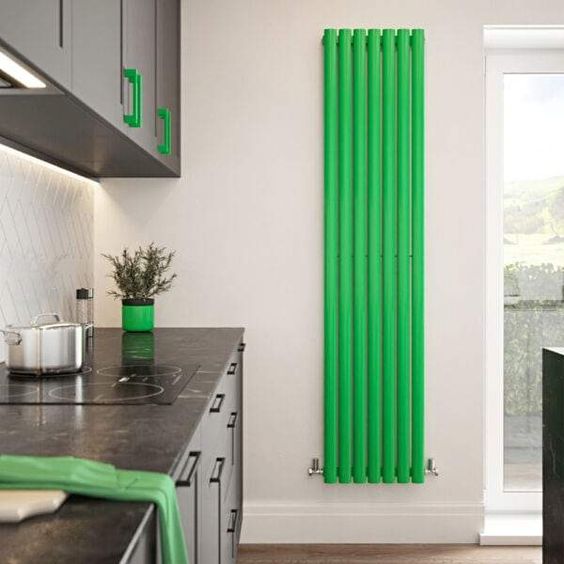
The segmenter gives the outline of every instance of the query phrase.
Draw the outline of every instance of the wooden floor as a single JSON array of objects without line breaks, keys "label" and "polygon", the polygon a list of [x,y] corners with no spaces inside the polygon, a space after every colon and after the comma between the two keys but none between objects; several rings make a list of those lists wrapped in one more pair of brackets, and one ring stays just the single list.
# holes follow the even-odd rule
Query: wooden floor
[{"label": "wooden floor", "polygon": [[434,564],[542,564],[541,547],[481,547],[474,545],[252,545],[240,545],[237,564],[299,564],[303,563],[314,564]]}]

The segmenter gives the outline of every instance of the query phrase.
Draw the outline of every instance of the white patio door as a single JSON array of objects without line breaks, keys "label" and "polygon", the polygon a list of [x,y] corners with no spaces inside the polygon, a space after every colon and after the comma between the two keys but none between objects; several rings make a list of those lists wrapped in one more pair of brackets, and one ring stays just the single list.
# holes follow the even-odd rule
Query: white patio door
[{"label": "white patio door", "polygon": [[486,419],[486,510],[491,511],[540,511],[542,500],[542,380],[541,351],[544,346],[564,346],[564,53],[560,51],[516,51],[486,56],[486,181],[487,222]]}]

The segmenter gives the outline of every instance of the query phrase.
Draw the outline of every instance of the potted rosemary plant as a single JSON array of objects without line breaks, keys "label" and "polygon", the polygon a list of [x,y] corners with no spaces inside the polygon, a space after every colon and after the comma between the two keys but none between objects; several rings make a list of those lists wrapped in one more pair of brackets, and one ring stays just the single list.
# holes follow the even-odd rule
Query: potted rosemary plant
[{"label": "potted rosemary plant", "polygon": [[126,248],[118,255],[103,254],[102,256],[108,260],[114,269],[109,276],[114,280],[117,290],[109,290],[108,294],[122,301],[122,326],[125,331],[132,332],[143,332],[152,331],[154,324],[154,297],[169,290],[177,275],[173,273],[167,276],[175,253],[152,243],[144,248],[140,247],[132,253]]}]

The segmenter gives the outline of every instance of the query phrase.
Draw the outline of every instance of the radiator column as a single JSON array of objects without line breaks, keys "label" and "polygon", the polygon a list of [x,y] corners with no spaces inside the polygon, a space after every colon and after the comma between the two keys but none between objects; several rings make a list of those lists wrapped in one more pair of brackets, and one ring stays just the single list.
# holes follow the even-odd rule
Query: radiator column
[{"label": "radiator column", "polygon": [[353,343],[353,233],[352,134],[353,111],[352,102],[352,73],[351,30],[340,30],[338,47],[339,53],[339,192],[340,214],[340,289],[339,312],[339,461],[338,475],[341,483],[351,482],[352,464],[352,409]]},{"label": "radiator column", "polygon": [[413,249],[412,304],[412,403],[412,482],[423,483],[425,478],[424,443],[424,350],[425,343],[424,333],[424,142],[424,33],[422,29],[413,30],[411,39],[412,49],[412,157],[411,161],[412,175],[412,245]]},{"label": "radiator column", "polygon": [[368,168],[368,347],[368,460],[368,483],[380,483],[382,460],[381,452],[382,446],[382,345],[381,341],[382,329],[382,249],[381,218],[382,213],[381,120],[381,35],[379,30],[371,29],[368,33],[367,58],[368,92],[367,114],[368,136],[367,156]]},{"label": "radiator column", "polygon": [[326,483],[335,483],[337,479],[337,427],[338,417],[337,394],[338,372],[338,290],[339,286],[338,259],[338,158],[337,150],[338,138],[337,103],[337,34],[335,29],[327,29],[324,35],[324,97],[325,101],[324,112],[324,181],[325,223],[324,276],[325,284],[324,299],[325,339],[324,343],[325,373],[325,388],[324,401],[325,415],[324,442],[325,460],[324,475]]},{"label": "radiator column", "polygon": [[353,477],[354,483],[364,483],[366,479],[366,467],[367,383],[366,379],[367,363],[367,183],[366,156],[367,145],[366,102],[366,30],[356,29],[353,36],[354,78],[354,237],[354,410]]}]

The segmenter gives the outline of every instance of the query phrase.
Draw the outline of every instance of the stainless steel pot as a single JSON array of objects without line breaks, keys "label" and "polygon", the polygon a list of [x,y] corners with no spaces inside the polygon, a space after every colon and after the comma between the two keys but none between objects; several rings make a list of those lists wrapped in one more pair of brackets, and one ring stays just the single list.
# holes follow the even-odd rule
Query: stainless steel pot
[{"label": "stainless steel pot", "polygon": [[62,322],[58,314],[42,314],[32,319],[30,326],[9,326],[4,330],[0,330],[4,335],[7,346],[7,367],[10,372],[37,375],[70,373],[80,371],[83,365],[83,328],[81,324]]}]

